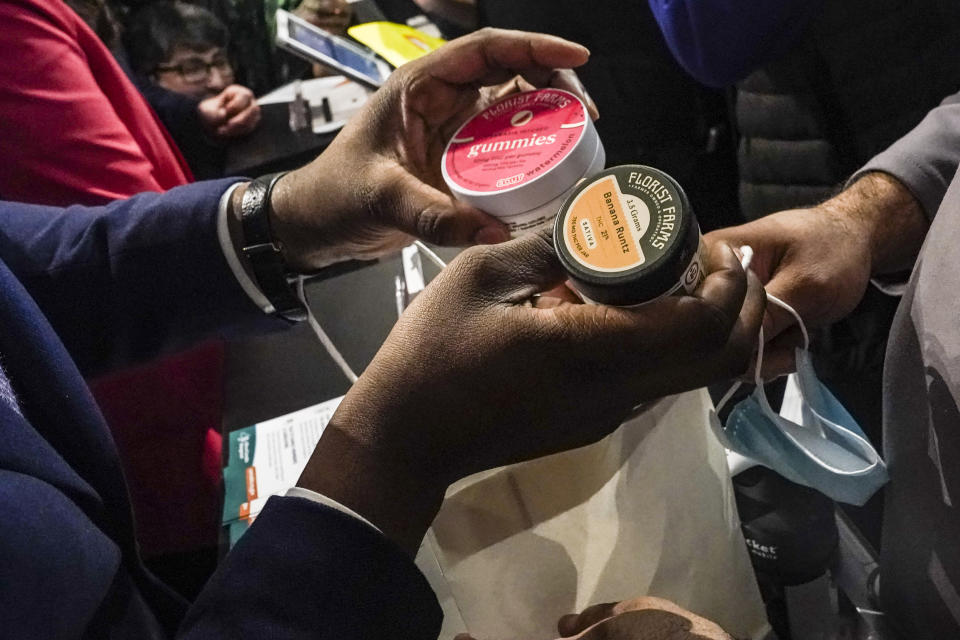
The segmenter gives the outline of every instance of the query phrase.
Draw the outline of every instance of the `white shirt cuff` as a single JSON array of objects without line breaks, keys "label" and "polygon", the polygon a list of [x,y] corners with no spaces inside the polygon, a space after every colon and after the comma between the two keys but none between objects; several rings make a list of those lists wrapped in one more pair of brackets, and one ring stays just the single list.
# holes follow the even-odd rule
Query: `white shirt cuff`
[{"label": "white shirt cuff", "polygon": [[336,501],[316,492],[300,487],[294,487],[286,491],[286,497],[297,497],[307,499],[324,505],[334,509],[354,518],[366,524],[382,535],[382,531],[368,520],[354,511]]},{"label": "white shirt cuff", "polygon": [[237,252],[230,236],[228,223],[229,207],[230,200],[234,190],[244,183],[238,182],[227,189],[221,198],[219,205],[217,225],[217,233],[222,252],[233,274],[243,290],[254,303],[265,312],[269,314],[274,313],[274,307],[251,278],[241,264],[241,259]]}]

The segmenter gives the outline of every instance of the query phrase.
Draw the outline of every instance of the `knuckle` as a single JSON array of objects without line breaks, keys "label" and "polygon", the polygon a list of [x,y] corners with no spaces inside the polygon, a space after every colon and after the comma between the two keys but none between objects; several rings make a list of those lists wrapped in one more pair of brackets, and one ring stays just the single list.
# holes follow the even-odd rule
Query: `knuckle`
[{"label": "knuckle", "polygon": [[457,280],[472,282],[479,281],[481,276],[485,273],[489,271],[489,258],[487,255],[486,247],[475,246],[467,249],[460,253],[454,261],[447,268]]},{"label": "knuckle", "polygon": [[511,262],[499,247],[493,246],[475,246],[464,250],[453,263],[457,265],[457,277],[467,284],[473,294],[484,299],[496,296],[496,292],[501,291],[511,269]]},{"label": "knuckle", "polygon": [[419,236],[441,244],[448,244],[448,238],[445,237],[445,230],[444,219],[440,212],[436,209],[431,207],[427,207],[418,212],[416,223],[416,231]]},{"label": "knuckle", "polygon": [[405,96],[416,95],[421,84],[425,83],[430,79],[422,71],[419,66],[409,65],[403,65],[391,74],[391,80],[396,75],[395,85],[398,89],[400,96]]},{"label": "knuckle", "polygon": [[809,264],[805,265],[799,265],[794,274],[794,286],[802,290],[813,293],[819,292],[831,287],[833,279],[826,269],[821,268],[815,264]]},{"label": "knuckle", "polygon": [[830,291],[834,288],[836,280],[823,271],[818,269],[808,276],[806,286],[814,292],[822,293]]}]

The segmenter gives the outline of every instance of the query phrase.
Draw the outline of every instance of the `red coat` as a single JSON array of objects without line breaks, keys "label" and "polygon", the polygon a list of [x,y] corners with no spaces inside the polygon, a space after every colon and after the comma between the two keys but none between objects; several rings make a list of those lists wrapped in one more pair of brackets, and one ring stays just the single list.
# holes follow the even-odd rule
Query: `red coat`
[{"label": "red coat", "polygon": [[53,205],[98,204],[146,191],[162,191],[194,181],[190,169],[159,120],[96,34],[61,0],[1,0],[0,5],[0,181],[0,194],[4,199]]}]

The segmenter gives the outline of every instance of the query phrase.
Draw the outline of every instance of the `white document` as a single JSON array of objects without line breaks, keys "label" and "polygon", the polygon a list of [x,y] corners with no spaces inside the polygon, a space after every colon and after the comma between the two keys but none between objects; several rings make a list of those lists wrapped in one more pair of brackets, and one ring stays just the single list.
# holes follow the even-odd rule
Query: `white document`
[{"label": "white document", "polygon": [[224,470],[225,494],[223,516],[223,525],[228,528],[231,545],[242,535],[262,509],[268,498],[274,495],[281,495],[294,486],[342,398],[338,397],[322,403],[232,432],[228,435],[229,449],[227,464]]}]

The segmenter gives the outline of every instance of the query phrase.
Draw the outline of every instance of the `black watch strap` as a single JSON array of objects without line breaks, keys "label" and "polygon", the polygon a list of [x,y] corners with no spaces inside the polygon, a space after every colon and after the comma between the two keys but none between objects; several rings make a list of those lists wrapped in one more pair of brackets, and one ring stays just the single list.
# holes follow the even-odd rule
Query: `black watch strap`
[{"label": "black watch strap", "polygon": [[279,243],[274,239],[270,225],[270,196],[276,183],[287,173],[280,172],[260,177],[249,183],[241,201],[241,224],[243,235],[243,254],[250,263],[256,283],[274,308],[274,313],[291,321],[300,321],[306,317],[306,309],[294,292],[288,278],[290,274],[283,259]]}]

